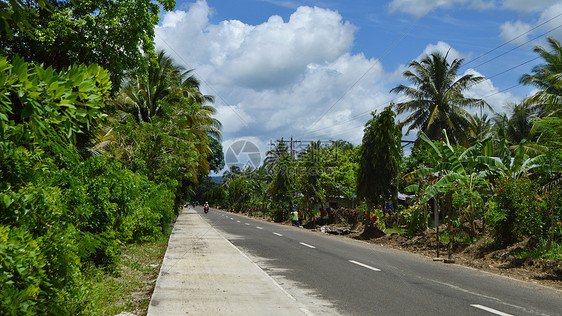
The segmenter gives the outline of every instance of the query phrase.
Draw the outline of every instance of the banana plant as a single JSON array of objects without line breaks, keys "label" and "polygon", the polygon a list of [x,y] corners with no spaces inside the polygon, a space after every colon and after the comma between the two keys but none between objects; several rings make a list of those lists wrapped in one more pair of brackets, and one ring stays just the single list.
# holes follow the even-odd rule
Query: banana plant
[{"label": "banana plant", "polygon": [[[503,163],[493,158],[481,155],[482,149],[489,138],[478,142],[473,146],[459,153],[451,146],[446,131],[443,129],[444,141],[440,146],[436,146],[422,130],[419,134],[420,144],[436,159],[437,165],[432,168],[420,168],[408,176],[420,179],[431,177],[435,179],[422,191],[422,204],[439,195],[444,196],[446,201],[444,208],[448,215],[449,247],[449,260],[451,260],[453,227],[452,222],[454,215],[452,204],[453,194],[465,193],[468,197],[468,201],[461,203],[461,210],[471,220],[472,234],[475,235],[476,231],[474,220],[478,205],[481,200],[478,190],[484,188],[487,184],[487,178],[494,173],[501,172],[505,169]],[[405,189],[409,191],[419,191],[419,185],[412,185]]]}]

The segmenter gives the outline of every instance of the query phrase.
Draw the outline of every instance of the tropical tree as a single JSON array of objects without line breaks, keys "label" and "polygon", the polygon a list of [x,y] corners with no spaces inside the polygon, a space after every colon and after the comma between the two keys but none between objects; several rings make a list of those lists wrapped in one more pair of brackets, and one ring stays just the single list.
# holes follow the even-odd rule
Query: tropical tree
[{"label": "tropical tree", "polygon": [[464,97],[463,93],[476,84],[486,79],[472,74],[466,74],[459,78],[457,73],[464,59],[454,59],[450,64],[447,59],[449,54],[442,55],[439,51],[423,57],[420,61],[415,60],[409,63],[411,70],[407,70],[403,74],[414,86],[399,85],[389,91],[396,93],[401,93],[411,100],[395,105],[399,115],[405,112],[412,112],[402,123],[408,125],[407,133],[414,129],[420,129],[432,139],[444,140],[441,130],[445,129],[452,143],[468,144],[471,136],[475,136],[472,127],[475,123],[472,115],[464,108],[487,107],[491,109],[484,100]]},{"label": "tropical tree", "polygon": [[548,42],[552,51],[550,52],[542,46],[535,46],[533,50],[544,60],[544,63],[536,66],[532,69],[532,74],[524,74],[520,79],[520,83],[535,86],[540,91],[525,99],[522,104],[545,111],[550,115],[560,115],[562,108],[562,47],[560,42],[551,37],[548,37]]},{"label": "tropical tree", "polygon": [[299,171],[297,174],[298,182],[298,190],[302,195],[303,199],[302,199],[305,209],[304,211],[310,211],[314,209],[315,205],[322,205],[326,198],[325,193],[321,185],[321,178],[326,172],[326,170],[322,160],[322,156],[321,141],[311,142],[304,151],[299,154],[299,161],[297,167]]},{"label": "tropical tree", "polygon": [[[359,155],[359,164],[357,180],[357,196],[367,201],[369,209],[374,205],[382,204],[386,201],[396,202],[398,191],[398,177],[400,172],[401,160],[401,138],[402,134],[400,125],[395,123],[395,116],[391,105],[378,115],[374,111],[372,114],[373,117],[365,124],[365,130]],[[368,226],[367,220],[365,228],[367,230]]]},{"label": "tropical tree", "polygon": [[[436,177],[436,181],[426,186],[423,192],[421,203],[425,203],[434,198],[442,197],[442,207],[447,215],[449,236],[449,259],[452,259],[453,223],[460,216],[468,219],[471,223],[473,236],[476,232],[474,221],[482,205],[483,199],[479,192],[488,186],[487,178],[491,176],[493,172],[503,168],[501,162],[481,154],[483,146],[489,139],[481,141],[460,153],[456,151],[449,141],[447,132],[443,130],[445,142],[436,145],[423,131],[419,131],[419,140],[421,144],[431,155],[438,164],[431,168],[420,168],[413,173],[416,178],[431,176]],[[408,192],[419,191],[419,185],[412,185],[407,188]],[[461,212],[454,212],[458,208]]]},{"label": "tropical tree", "polygon": [[282,138],[276,142],[278,144],[272,144],[272,148],[266,152],[266,157],[264,161],[264,166],[270,171],[271,171],[278,167],[279,162],[280,162],[282,157],[286,155],[290,155],[288,147],[286,142]]},{"label": "tropical tree", "polygon": [[269,167],[268,171],[271,172],[272,179],[268,187],[268,195],[272,200],[273,214],[275,221],[281,221],[285,220],[291,210],[296,204],[294,200],[295,176],[295,160],[287,151],[283,141],[280,142],[276,150],[268,152],[268,157],[276,158],[267,160],[266,168],[268,165]]},{"label": "tropical tree", "polygon": [[118,90],[119,84],[127,71],[139,67],[143,67],[143,55],[154,57],[154,25],[158,25],[160,10],[172,11],[175,6],[175,0],[160,0],[156,1],[146,0],[116,1],[94,0],[85,2],[81,1],[38,0],[31,1],[10,0],[0,3],[0,12],[2,27],[0,33],[0,54],[11,56],[18,55],[26,59],[60,71],[74,64],[91,64],[96,63],[110,72],[114,92]]},{"label": "tropical tree", "polygon": [[[192,144],[197,153],[197,160],[189,171],[192,183],[197,183],[198,176],[208,174],[212,167],[216,169],[218,165],[209,165],[209,160],[216,156],[220,157],[221,153],[214,153],[211,144],[217,152],[221,148],[215,144],[221,140],[221,123],[213,116],[216,112],[215,108],[204,103],[214,101],[211,96],[204,95],[200,92],[198,80],[191,75],[191,71],[183,71],[182,67],[175,64],[173,60],[163,51],[159,51],[155,64],[147,57],[144,61],[149,65],[146,72],[139,70],[130,73],[116,101],[117,109],[132,115],[140,126],[147,123],[159,125],[153,134],[154,144],[160,147],[152,147],[153,151],[162,153],[169,152],[168,148],[163,147],[164,143],[159,140],[163,135],[178,143]],[[161,155],[155,155],[153,160],[161,161]],[[145,128],[152,129],[149,125]],[[121,122],[115,122],[118,126]]]},{"label": "tropical tree", "polygon": [[129,73],[121,90],[119,99],[121,107],[124,111],[133,115],[138,122],[152,122],[152,117],[156,115],[162,115],[162,110],[163,102],[170,94],[175,86],[179,84],[178,81],[180,76],[181,68],[175,65],[173,61],[164,51],[159,51],[156,62],[153,64],[149,58],[145,58],[145,64],[150,65],[145,73],[142,69]]}]

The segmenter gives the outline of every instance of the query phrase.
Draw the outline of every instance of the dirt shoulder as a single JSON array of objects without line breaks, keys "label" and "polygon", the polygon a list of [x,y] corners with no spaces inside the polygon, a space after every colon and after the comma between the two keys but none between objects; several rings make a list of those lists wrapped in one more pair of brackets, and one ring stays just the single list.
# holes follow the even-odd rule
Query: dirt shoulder
[{"label": "dirt shoulder", "polygon": [[[488,237],[484,237],[471,245],[465,245],[459,242],[454,242],[452,257],[456,264],[467,266],[489,272],[522,280],[533,282],[546,286],[562,290],[562,260],[554,260],[530,258],[522,259],[514,255],[515,252],[530,248],[532,241],[528,239],[505,249],[489,249],[492,240]],[[392,248],[411,252],[433,258],[437,256],[437,244],[435,230],[428,230],[411,238],[398,233],[388,234],[381,237],[368,239],[367,242]],[[447,245],[441,241],[439,249],[441,258],[448,258]],[[346,235],[351,238],[362,239],[359,233]]]},{"label": "dirt shoulder", "polygon": [[[528,239],[504,249],[493,249],[488,246],[492,243],[491,238],[484,236],[472,245],[465,245],[459,242],[454,242],[452,257],[457,265],[458,264],[501,275],[532,282],[562,290],[562,260],[554,260],[531,258],[522,259],[514,255],[517,251],[529,249],[533,241]],[[370,243],[419,254],[431,258],[437,257],[437,243],[435,231],[430,229],[410,238],[402,234],[395,233],[373,238],[365,239],[356,231],[345,236],[350,238],[360,239]],[[439,248],[439,254],[441,258],[448,258],[447,245],[441,241]],[[352,228],[346,228],[352,231]]]},{"label": "dirt shoulder", "polygon": [[[493,240],[480,231],[480,234],[485,236],[469,246],[460,242],[454,242],[452,257],[457,264],[474,268],[484,271],[535,283],[562,290],[562,260],[553,260],[532,258],[522,259],[514,255],[518,251],[529,249],[533,241],[528,239],[504,249],[497,249],[489,248]],[[323,226],[305,222],[304,228],[321,233],[344,236],[395,249],[411,252],[431,258],[435,258],[437,245],[435,230],[429,229],[424,232],[410,238],[404,234],[395,233],[389,234],[371,234],[370,238],[365,238],[359,233],[362,229],[361,225],[327,225]],[[442,240],[439,247],[441,258],[447,258],[447,245]],[[447,228],[442,225],[439,230],[443,231]],[[261,220],[270,221],[268,218],[260,217]],[[290,221],[283,224],[290,225]]]}]

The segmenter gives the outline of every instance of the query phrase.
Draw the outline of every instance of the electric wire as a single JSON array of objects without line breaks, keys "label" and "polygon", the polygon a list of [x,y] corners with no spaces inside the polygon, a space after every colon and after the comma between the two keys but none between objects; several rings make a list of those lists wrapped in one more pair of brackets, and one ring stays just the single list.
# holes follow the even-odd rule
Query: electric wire
[{"label": "electric wire", "polygon": [[[557,26],[511,49],[480,64],[474,67],[472,69],[479,67],[507,54],[527,44],[540,38],[553,31],[562,27],[562,24]],[[540,24],[528,31],[523,33],[509,41],[500,45],[493,49],[464,64],[463,66],[493,52],[494,51],[519,38],[522,36],[527,34],[541,26],[561,16],[562,16],[562,13]],[[343,124],[351,122],[358,118],[368,114],[374,110],[378,109],[381,105],[377,105],[371,110],[362,113],[346,121],[330,126],[306,132],[303,135],[315,134],[319,131]],[[491,79],[536,60],[542,58],[539,56],[514,66],[486,78],[487,79]],[[491,94],[481,98],[484,99],[512,89],[522,84],[517,84],[508,88],[500,90],[492,94]],[[386,104],[396,101],[399,98],[394,98],[383,104]],[[321,118],[333,107],[332,106]],[[315,124],[310,125],[313,126],[318,123],[319,119]],[[337,102],[338,102],[342,99],[340,98]]]},{"label": "electric wire", "polygon": [[367,74],[397,46],[404,38],[408,36],[413,29],[417,24],[417,20],[416,23],[413,23],[406,33],[392,44],[383,54],[381,58],[375,61],[375,63],[346,90],[343,95],[326,110],[311,126],[315,125],[321,120],[341,101],[358,83],[364,79]]},{"label": "electric wire", "polygon": [[[557,18],[561,16],[562,16],[562,13],[538,25],[523,33],[504,43],[494,48],[463,64],[463,66],[466,66],[471,63],[485,56],[502,47],[512,42],[525,35],[530,33],[536,29]],[[529,41],[525,42],[528,43]]]}]

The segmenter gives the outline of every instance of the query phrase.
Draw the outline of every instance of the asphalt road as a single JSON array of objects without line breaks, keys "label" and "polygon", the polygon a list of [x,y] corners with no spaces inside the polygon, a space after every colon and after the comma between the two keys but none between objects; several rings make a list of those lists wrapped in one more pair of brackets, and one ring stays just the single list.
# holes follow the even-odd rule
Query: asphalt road
[{"label": "asphalt road", "polygon": [[562,315],[562,292],[532,283],[507,278],[452,264],[445,264],[420,256],[358,241],[311,232],[299,228],[256,220],[234,214],[213,210],[203,217],[216,229],[228,237],[231,242],[259,264],[264,271],[272,271],[272,278],[291,280],[311,293],[332,303],[337,312],[344,315],[554,315]]}]

